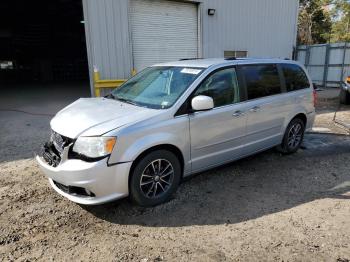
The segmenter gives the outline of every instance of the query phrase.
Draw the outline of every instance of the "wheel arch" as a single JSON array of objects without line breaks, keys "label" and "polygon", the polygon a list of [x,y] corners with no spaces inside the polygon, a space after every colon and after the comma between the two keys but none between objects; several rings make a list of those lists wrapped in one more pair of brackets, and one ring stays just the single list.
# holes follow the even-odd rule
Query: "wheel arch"
[{"label": "wheel arch", "polygon": [[303,121],[305,128],[307,123],[307,118],[306,114],[302,113],[299,113],[293,117],[289,122],[289,123],[293,120],[297,118],[301,119]]},{"label": "wheel arch", "polygon": [[286,124],[281,142],[281,144],[276,147],[278,151],[282,153],[283,154],[287,154],[295,152],[296,151],[292,151],[288,152],[284,146],[286,134],[288,127],[293,120],[296,119],[300,119],[304,124],[304,130],[305,130],[307,122],[307,116],[305,113],[301,112],[300,112],[292,115],[292,116]]},{"label": "wheel arch", "polygon": [[[160,150],[166,150],[172,152],[179,160],[181,168],[181,178],[183,178],[184,172],[184,157],[181,151],[177,146],[170,144],[160,144],[151,147],[145,150],[138,155],[133,162],[129,172],[129,178],[128,185],[130,188],[130,182],[132,174],[138,162],[144,157],[148,154],[155,151]],[[130,193],[130,189],[129,187],[129,191]]]},{"label": "wheel arch", "polygon": [[301,119],[303,121],[305,128],[307,125],[307,116],[305,112],[301,110],[298,110],[295,112],[290,113],[288,117],[285,120],[282,131],[282,135],[281,142],[288,126],[291,122],[292,121],[297,118]]}]

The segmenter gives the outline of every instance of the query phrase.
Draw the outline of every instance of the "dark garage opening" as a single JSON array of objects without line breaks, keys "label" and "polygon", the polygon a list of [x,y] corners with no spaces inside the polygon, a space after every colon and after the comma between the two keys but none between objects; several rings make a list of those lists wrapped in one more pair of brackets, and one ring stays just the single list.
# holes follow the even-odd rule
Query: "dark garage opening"
[{"label": "dark garage opening", "polygon": [[[71,100],[83,96],[90,96],[88,64],[87,57],[82,1],[76,0],[38,0],[34,1],[18,0],[6,0],[0,2],[0,88],[2,92],[10,96],[15,94],[16,98],[12,97],[11,101],[20,103],[21,98],[44,96],[49,100],[56,98],[67,98]],[[5,106],[0,104],[0,108]]]}]

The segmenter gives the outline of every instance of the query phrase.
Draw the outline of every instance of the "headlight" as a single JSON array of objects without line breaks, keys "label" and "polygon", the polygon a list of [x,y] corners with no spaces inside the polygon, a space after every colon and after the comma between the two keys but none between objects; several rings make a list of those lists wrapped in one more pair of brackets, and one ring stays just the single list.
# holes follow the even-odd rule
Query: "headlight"
[{"label": "headlight", "polygon": [[73,147],[73,151],[77,153],[88,157],[93,158],[103,157],[109,155],[112,151],[116,142],[116,138],[114,137],[79,137],[76,141]]}]

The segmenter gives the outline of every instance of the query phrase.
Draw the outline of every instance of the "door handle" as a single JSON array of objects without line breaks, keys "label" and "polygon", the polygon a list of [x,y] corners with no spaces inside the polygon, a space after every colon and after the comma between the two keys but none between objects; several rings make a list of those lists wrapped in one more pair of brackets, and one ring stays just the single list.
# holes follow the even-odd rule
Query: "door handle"
[{"label": "door handle", "polygon": [[255,106],[248,111],[252,112],[256,112],[261,111],[261,108],[259,106]]},{"label": "door handle", "polygon": [[239,110],[237,111],[235,111],[232,116],[235,117],[240,117],[244,115],[244,112],[243,112]]}]

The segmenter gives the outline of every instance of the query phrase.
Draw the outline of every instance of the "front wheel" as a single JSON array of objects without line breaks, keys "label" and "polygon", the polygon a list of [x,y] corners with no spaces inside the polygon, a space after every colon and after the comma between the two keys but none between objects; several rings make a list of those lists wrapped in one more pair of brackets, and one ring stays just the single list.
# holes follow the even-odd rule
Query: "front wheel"
[{"label": "front wheel", "polygon": [[138,161],[131,175],[130,186],[130,196],[131,200],[141,206],[154,206],[167,201],[176,190],[179,184],[181,177],[181,166],[179,160],[172,152],[165,150],[158,150],[150,153]]},{"label": "front wheel", "polygon": [[299,118],[296,118],[291,121],[287,127],[281,144],[277,148],[278,151],[284,154],[290,154],[296,152],[299,148],[302,142],[304,135],[305,129],[305,125],[303,121]]}]

